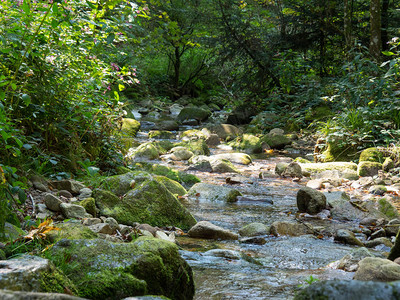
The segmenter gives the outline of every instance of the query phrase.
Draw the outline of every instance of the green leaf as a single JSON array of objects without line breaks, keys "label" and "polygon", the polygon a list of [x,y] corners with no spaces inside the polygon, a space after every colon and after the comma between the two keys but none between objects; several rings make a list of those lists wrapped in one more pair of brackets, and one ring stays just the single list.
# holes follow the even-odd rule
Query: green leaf
[{"label": "green leaf", "polygon": [[27,196],[25,192],[21,189],[19,189],[18,192],[18,198],[21,204],[24,204],[27,198]]},{"label": "green leaf", "polygon": [[117,91],[114,91],[114,97],[118,102],[119,100],[119,95]]},{"label": "green leaf", "polygon": [[11,84],[11,88],[14,90],[18,89],[17,88],[16,84],[14,82],[12,83]]},{"label": "green leaf", "polygon": [[27,150],[33,149],[31,148],[33,147],[29,144],[23,144],[22,147],[26,149]]},{"label": "green leaf", "polygon": [[106,39],[106,40],[108,44],[112,44],[115,38],[115,34],[114,33],[110,33],[112,34],[109,34],[107,38]]},{"label": "green leaf", "polygon": [[23,144],[22,141],[18,138],[14,136],[13,138],[20,148],[21,146],[22,148]]},{"label": "green leaf", "polygon": [[60,23],[56,20],[54,18],[51,22],[51,24],[52,28],[56,28],[59,24]]},{"label": "green leaf", "polygon": [[118,85],[119,91],[123,91],[125,88],[125,86],[121,84]]},{"label": "green leaf", "polygon": [[382,51],[382,55],[383,54],[387,56],[391,56],[396,54],[390,51]]},{"label": "green leaf", "polygon": [[24,93],[21,97],[21,98],[24,102],[27,107],[31,102],[31,97],[29,95],[25,94]]},{"label": "green leaf", "polygon": [[54,165],[57,165],[58,163],[56,160],[52,159],[50,159],[49,162]]},{"label": "green leaf", "polygon": [[31,13],[30,12],[30,8],[29,4],[27,0],[24,0],[23,4],[22,5],[22,10],[27,14]]}]

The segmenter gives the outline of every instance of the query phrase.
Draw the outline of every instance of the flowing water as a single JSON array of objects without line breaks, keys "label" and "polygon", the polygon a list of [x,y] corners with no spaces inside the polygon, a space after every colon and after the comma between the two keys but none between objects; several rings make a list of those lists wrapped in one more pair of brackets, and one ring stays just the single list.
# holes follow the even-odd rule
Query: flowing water
[{"label": "flowing water", "polygon": [[[267,236],[265,244],[261,245],[240,243],[239,241],[223,241],[192,239],[185,236],[178,238],[182,255],[193,268],[196,288],[195,299],[291,299],[300,286],[315,278],[322,280],[338,278],[343,279],[352,279],[353,273],[327,268],[326,265],[341,258],[353,249],[349,246],[334,243],[332,238],[321,238],[311,235],[297,237],[281,236],[282,237]],[[254,160],[250,166],[236,165],[241,171],[241,175],[187,171],[199,177],[203,182],[228,186],[225,182],[227,175],[242,183],[232,186],[240,190],[243,195],[249,197],[234,203],[227,203],[202,199],[188,199],[186,206],[198,221],[205,220],[237,233],[241,227],[252,222],[259,222],[269,225],[275,221],[295,221],[297,209],[296,204],[296,192],[303,186],[288,179],[277,178],[272,171],[277,162],[288,160],[284,157],[265,155]],[[207,255],[206,251],[212,249],[224,249],[231,250],[232,256],[219,257]],[[336,226],[335,221],[327,220],[310,220],[314,226]],[[170,166],[177,169],[183,170],[189,165],[184,162],[178,162]],[[216,148],[211,150],[213,154],[221,153],[230,151]],[[260,179],[259,172],[264,172],[265,176]]]}]

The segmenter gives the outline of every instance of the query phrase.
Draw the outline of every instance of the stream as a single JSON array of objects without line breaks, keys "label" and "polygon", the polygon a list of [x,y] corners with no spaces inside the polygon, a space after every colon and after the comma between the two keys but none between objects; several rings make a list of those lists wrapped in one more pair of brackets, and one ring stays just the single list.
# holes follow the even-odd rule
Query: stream
[{"label": "stream", "polygon": [[[283,236],[265,236],[266,243],[262,245],[242,243],[238,241],[227,241],[195,239],[184,236],[178,237],[177,240],[181,248],[181,254],[193,268],[196,288],[195,299],[291,299],[298,289],[314,278],[319,280],[338,279],[352,279],[354,273],[328,268],[328,264],[341,258],[352,250],[351,246],[335,243],[332,237],[317,237],[313,235],[304,235],[299,237]],[[252,222],[258,222],[269,225],[276,221],[295,221],[297,216],[296,193],[304,184],[294,182],[290,179],[279,178],[273,172],[276,162],[289,161],[289,157],[265,154],[253,159],[253,163],[247,166],[234,164],[241,172],[240,174],[214,173],[195,171],[186,171],[199,177],[202,182],[227,186],[225,177],[229,177],[241,183],[230,187],[238,189],[246,198],[233,203],[228,203],[197,198],[187,199],[184,204],[198,221],[204,220],[237,233],[240,228]],[[344,225],[329,219],[306,220],[314,226],[334,227]],[[231,257],[208,256],[205,252],[212,249],[226,249],[235,254]],[[156,161],[158,163],[172,167],[178,170],[185,170],[188,166],[187,162],[172,162]],[[212,154],[236,152],[223,146],[210,149]],[[147,142],[147,132],[140,132],[137,139]],[[259,172],[263,172],[264,176],[260,179]]]}]

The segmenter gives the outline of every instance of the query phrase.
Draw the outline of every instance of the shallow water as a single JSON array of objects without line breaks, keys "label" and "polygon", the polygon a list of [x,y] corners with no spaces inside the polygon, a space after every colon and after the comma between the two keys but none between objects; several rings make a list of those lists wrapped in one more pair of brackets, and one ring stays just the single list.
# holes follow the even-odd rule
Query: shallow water
[{"label": "shallow water", "polygon": [[[300,285],[305,285],[310,276],[321,280],[332,279],[352,279],[353,273],[325,268],[329,263],[339,259],[351,251],[352,247],[334,243],[332,239],[327,237],[322,239],[310,235],[298,237],[279,237],[267,236],[265,245],[245,244],[235,241],[221,241],[193,239],[184,236],[178,238],[182,255],[193,268],[196,288],[195,299],[291,299]],[[198,176],[203,182],[233,187],[240,190],[243,195],[252,199],[240,200],[234,204],[195,198],[189,198],[185,204],[198,221],[206,220],[237,233],[241,227],[252,222],[259,222],[270,225],[275,221],[295,221],[297,216],[296,193],[303,185],[294,182],[290,179],[277,178],[273,173],[274,165],[280,161],[288,161],[287,157],[265,155],[257,156],[250,166],[234,165],[241,170],[241,174],[223,174],[193,171],[187,172]],[[241,259],[236,259],[208,256],[205,251],[218,248],[233,250],[241,254]],[[336,226],[332,220],[316,220],[310,222],[314,225],[323,226]],[[181,170],[185,170],[188,164],[184,162],[174,162],[171,167]],[[226,184],[226,176],[242,183],[232,186]],[[211,149],[213,154],[233,152],[222,147],[222,149]],[[264,174],[261,179],[259,175],[260,171]],[[160,161],[161,165],[167,163]]]}]

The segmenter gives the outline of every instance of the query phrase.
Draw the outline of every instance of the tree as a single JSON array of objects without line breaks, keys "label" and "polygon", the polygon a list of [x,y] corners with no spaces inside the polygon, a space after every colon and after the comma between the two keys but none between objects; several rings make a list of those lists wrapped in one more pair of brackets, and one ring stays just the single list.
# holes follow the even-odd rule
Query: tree
[{"label": "tree", "polygon": [[371,0],[370,7],[370,41],[369,46],[370,54],[378,61],[380,60],[381,54],[382,41],[381,38],[381,5],[380,0]]}]

